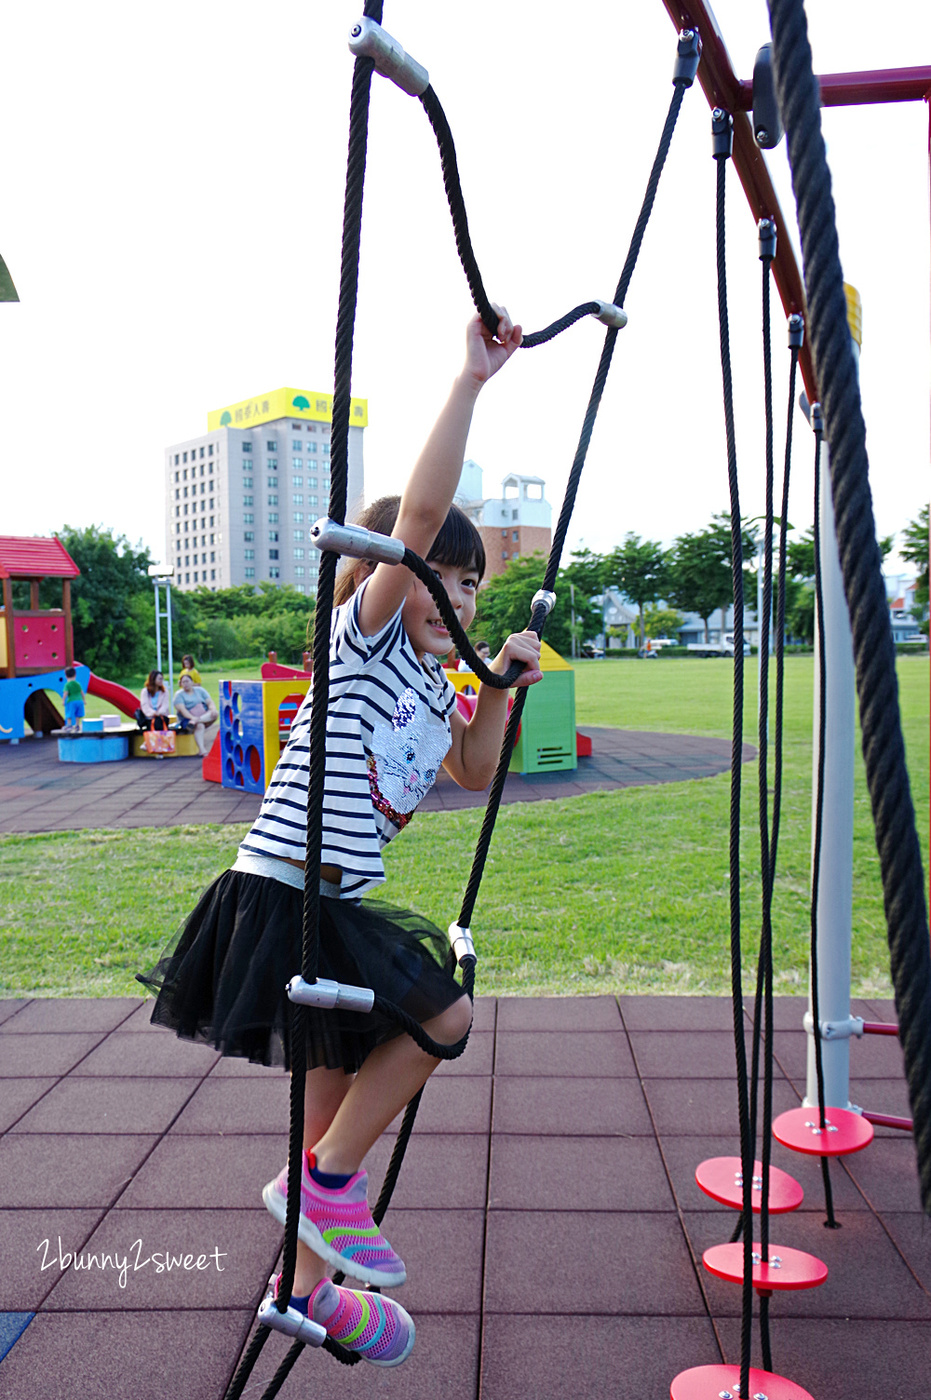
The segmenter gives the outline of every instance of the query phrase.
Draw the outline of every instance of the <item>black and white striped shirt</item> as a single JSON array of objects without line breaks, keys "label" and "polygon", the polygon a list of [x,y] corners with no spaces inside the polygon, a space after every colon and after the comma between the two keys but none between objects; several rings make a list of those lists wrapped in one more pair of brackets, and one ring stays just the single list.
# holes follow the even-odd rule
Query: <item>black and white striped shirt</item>
[{"label": "black and white striped shirt", "polygon": [[[405,826],[432,785],[451,744],[449,715],[455,706],[455,691],[437,660],[429,654],[420,662],[401,623],[401,609],[375,637],[363,637],[357,620],[363,586],[333,614],[330,650],[330,694],[328,707],[321,863],[342,869],[341,898],[357,898],[385,880],[381,849]],[[289,739],[268,786],[259,815],[239,848],[243,853],[303,860],[305,853],[310,720],[313,695],[312,685],[291,726]]]}]

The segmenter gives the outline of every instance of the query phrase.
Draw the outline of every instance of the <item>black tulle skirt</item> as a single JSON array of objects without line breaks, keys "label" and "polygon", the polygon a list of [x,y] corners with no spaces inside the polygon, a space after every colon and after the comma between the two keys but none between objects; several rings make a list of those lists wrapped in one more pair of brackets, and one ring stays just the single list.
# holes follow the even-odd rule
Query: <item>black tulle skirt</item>
[{"label": "black tulle skirt", "polygon": [[[244,1057],[257,1064],[290,1066],[290,1008],[285,986],[301,969],[303,893],[298,888],[258,874],[229,869],[207,889],[182,928],[178,939],[152,972],[137,979],[158,994],[151,1020],[175,1031],[180,1037],[211,1045],[225,1054]],[[373,989],[422,1023],[443,1012],[462,996],[462,989],[445,966],[449,943],[439,929],[425,918],[379,901],[354,902],[321,896],[318,977]],[[396,1026],[378,1014],[306,1008],[307,1068],[323,1066],[355,1072],[375,1046],[400,1034]]]}]

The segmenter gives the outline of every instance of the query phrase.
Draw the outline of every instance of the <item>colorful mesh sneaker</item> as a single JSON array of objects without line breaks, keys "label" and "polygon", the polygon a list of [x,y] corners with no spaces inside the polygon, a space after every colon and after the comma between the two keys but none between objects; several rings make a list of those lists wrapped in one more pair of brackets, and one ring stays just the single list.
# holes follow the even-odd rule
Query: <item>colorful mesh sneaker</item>
[{"label": "colorful mesh sneaker", "polygon": [[324,1278],[310,1294],[308,1314],[327,1330],[329,1336],[373,1364],[387,1367],[399,1365],[408,1357],[414,1345],[415,1327],[412,1319],[403,1307],[394,1300],[375,1293],[351,1290]]},{"label": "colorful mesh sneaker", "polygon": [[[313,1252],[333,1266],[368,1284],[384,1287],[397,1286],[405,1282],[407,1276],[404,1264],[375,1224],[367,1203],[367,1174],[364,1169],[356,1173],[345,1186],[334,1190],[322,1187],[310,1177],[306,1153],[302,1157],[301,1210],[298,1231],[299,1237]],[[262,1195],[267,1209],[280,1223],[285,1224],[288,1170],[286,1166],[276,1179],[265,1186]]]}]

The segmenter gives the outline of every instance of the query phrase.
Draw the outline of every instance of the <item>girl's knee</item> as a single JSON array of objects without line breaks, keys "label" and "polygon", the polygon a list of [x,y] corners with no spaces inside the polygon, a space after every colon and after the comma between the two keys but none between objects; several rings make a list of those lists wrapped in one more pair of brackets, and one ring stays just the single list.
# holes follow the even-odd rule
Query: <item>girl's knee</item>
[{"label": "girl's knee", "polygon": [[433,1021],[433,1038],[444,1044],[452,1044],[458,1041],[468,1032],[472,1019],[472,1004],[468,996],[463,995]]}]

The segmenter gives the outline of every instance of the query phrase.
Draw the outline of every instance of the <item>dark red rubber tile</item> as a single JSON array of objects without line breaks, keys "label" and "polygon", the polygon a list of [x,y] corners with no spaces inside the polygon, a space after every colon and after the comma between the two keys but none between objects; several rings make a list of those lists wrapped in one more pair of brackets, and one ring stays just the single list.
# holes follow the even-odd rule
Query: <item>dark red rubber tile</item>
[{"label": "dark red rubber tile", "polygon": [[625,1025],[629,1031],[643,1030],[658,1031],[731,1031],[733,1022],[730,998],[719,997],[633,996],[622,995],[618,1000]]},{"label": "dark red rubber tile", "polygon": [[100,1220],[104,1209],[70,1210],[58,1208],[37,1210],[0,1210],[0,1255],[4,1262],[0,1277],[0,1310],[34,1310],[58,1280],[61,1272],[61,1261],[87,1240]]},{"label": "dark red rubber tile", "polygon": [[617,1031],[622,1029],[616,998],[612,996],[594,996],[590,997],[559,997],[551,998],[503,997],[499,999],[498,1031]]},{"label": "dark red rubber tile", "polygon": [[[736,1220],[736,1214],[702,1192],[695,1181],[695,1169],[706,1159],[718,1157],[739,1157],[739,1141],[735,1125],[734,1136],[663,1136],[662,1150],[678,1202],[683,1210],[704,1210],[719,1214],[727,1222],[720,1228],[728,1232]],[[799,1210],[824,1213],[824,1192],[819,1159],[792,1152],[775,1141],[772,1148],[772,1163],[786,1172],[797,1181],[804,1191],[804,1198]],[[866,1202],[843,1171],[832,1163],[831,1176],[834,1204],[837,1211],[868,1209]],[[772,1218],[781,1222],[792,1213],[786,1213]],[[758,1138],[757,1159],[761,1152]]]},{"label": "dark red rubber tile", "polygon": [[0,999],[0,1026],[8,1020],[19,1012],[29,1004],[30,998],[11,998],[7,999]]},{"label": "dark red rubber tile", "polygon": [[[383,1223],[385,1235],[406,1263],[408,1281],[397,1289],[383,1290],[398,1300],[417,1321],[421,1316],[433,1313],[477,1313],[481,1307],[482,1263],[484,1244],[483,1211],[454,1209],[446,1211],[396,1209],[393,1204]],[[363,1287],[357,1281],[349,1286]]]},{"label": "dark red rubber tile", "polygon": [[103,1076],[195,1077],[207,1074],[220,1057],[217,1052],[208,1047],[183,1041],[168,1033],[155,1037],[144,1031],[109,1036],[73,1070],[72,1077]]},{"label": "dark red rubber tile", "polygon": [[489,1031],[495,1029],[498,1003],[497,998],[490,996],[476,996],[473,1005],[473,1031]]},{"label": "dark red rubber tile", "polygon": [[[775,1371],[801,1386],[817,1400],[915,1400],[927,1394],[929,1364],[931,1360],[931,1324],[921,1321],[899,1321],[852,1318],[802,1318],[781,1316],[772,1307],[771,1312]],[[740,1363],[740,1320],[723,1319],[718,1325],[729,1361]],[[752,1364],[760,1365],[756,1353]]]},{"label": "dark red rubber tile", "polygon": [[[570,1315],[563,1310],[555,1316],[524,1316],[492,1315],[486,1318],[483,1339],[482,1400],[516,1400],[520,1397],[569,1397],[573,1400],[634,1400],[668,1396],[671,1381],[678,1372],[696,1364],[720,1360],[710,1322],[697,1317],[637,1318]],[[585,1303],[584,1293],[574,1301]]]},{"label": "dark red rubber tile", "polygon": [[493,1130],[495,1134],[509,1133],[566,1136],[652,1135],[653,1130],[640,1084],[635,1079],[535,1078],[515,1076],[496,1078],[493,1109]]},{"label": "dark red rubber tile", "polygon": [[585,1210],[598,1211],[652,1211],[673,1210],[674,1204],[655,1138],[549,1138],[543,1143],[536,1137],[501,1135],[492,1139],[489,1205],[497,1209],[535,1211]]},{"label": "dark red rubber tile", "polygon": [[434,1073],[434,1077],[439,1076],[445,1079],[456,1076],[489,1076],[493,1073],[495,1035],[489,1031],[478,1031],[473,1029],[464,1053],[455,1060],[442,1062]]},{"label": "dark red rubber tile", "polygon": [[[813,1255],[829,1267],[826,1283],[812,1290],[780,1293],[771,1303],[772,1312],[780,1317],[860,1317],[896,1319],[911,1318],[931,1320],[931,1297],[915,1280],[879,1222],[869,1211],[845,1212],[839,1230],[826,1229],[819,1213],[799,1212],[781,1218],[770,1226],[771,1253],[778,1253],[779,1246],[787,1246]],[[722,1232],[717,1218],[707,1213],[686,1213],[685,1222],[697,1263],[705,1249],[728,1238],[731,1231]],[[705,1287],[714,1316],[740,1316],[740,1286],[719,1280],[705,1270]]]},{"label": "dark red rubber tile", "polygon": [[269,1134],[280,1132],[286,1142],[289,1122],[289,1076],[275,1076],[259,1082],[249,1077],[215,1078],[211,1076],[200,1084],[171,1129],[172,1134],[239,1134],[246,1133]]},{"label": "dark red rubber tile", "polygon": [[[398,1368],[379,1368],[363,1363],[351,1368],[342,1365],[325,1352],[306,1347],[281,1391],[282,1400],[360,1400],[371,1396],[393,1400],[474,1400],[478,1393],[478,1363],[481,1327],[479,1314],[434,1316],[428,1313],[415,1316],[416,1334],[415,1346],[409,1358]],[[284,1336],[274,1336],[264,1347],[245,1393],[247,1397],[260,1397],[278,1365],[288,1353],[289,1341]],[[176,1400],[196,1400],[192,1394]]]},{"label": "dark red rubber tile", "polygon": [[35,1104],[58,1080],[51,1078],[36,1078],[0,1080],[0,1133],[5,1132]]},{"label": "dark red rubber tile", "polygon": [[71,1268],[62,1275],[42,1307],[45,1312],[84,1310],[162,1309],[247,1308],[259,1304],[281,1241],[282,1229],[266,1211],[218,1209],[197,1211],[110,1211],[84,1246]]},{"label": "dark red rubber tile", "polygon": [[644,1031],[630,1031],[630,1040],[639,1073],[645,1079],[727,1079],[734,1082],[736,1078],[736,1065],[733,1035],[726,1031],[695,1031],[686,1036]]},{"label": "dark red rubber tile", "polygon": [[[733,1080],[656,1079],[645,1082],[645,1092],[659,1135],[726,1136],[738,1133],[738,1115],[737,1092]],[[799,1106],[800,1097],[786,1080],[777,1080],[773,1087],[774,1115]]]},{"label": "dark red rubber tile", "polygon": [[894,1136],[878,1137],[865,1149],[842,1160],[845,1170],[860,1189],[871,1207],[878,1212],[894,1211],[909,1212],[921,1210],[920,1193],[914,1140],[910,1134],[899,1133]]},{"label": "dark red rubber tile", "polygon": [[[392,1199],[391,1208],[454,1210],[484,1208],[487,1193],[488,1147],[486,1138],[480,1134],[421,1134],[415,1129],[406,1149],[402,1167]],[[367,1155],[364,1164],[369,1174],[369,1200],[373,1205],[379,1193],[394,1145],[394,1136],[385,1134]]]},{"label": "dark red rubber tile", "polygon": [[[849,1043],[850,1078],[864,1081],[872,1079],[892,1079],[905,1076],[901,1046],[897,1038],[882,1036],[869,1036],[859,1040],[851,1039]],[[804,1080],[806,1076],[809,1037],[803,1030],[791,1032],[776,1032],[774,1036],[774,1055],[790,1078]]]},{"label": "dark red rubber tile", "polygon": [[931,1296],[931,1225],[926,1216],[914,1213],[888,1211],[883,1214],[883,1221],[889,1231],[898,1250],[927,1293]]},{"label": "dark red rubber tile", "polygon": [[[423,1133],[476,1133],[487,1134],[490,1128],[491,1104],[491,1079],[466,1076],[439,1078],[434,1075],[426,1086],[417,1118],[417,1131]],[[403,1116],[403,1109],[392,1122],[392,1131],[399,1126]]]},{"label": "dark red rubber tile", "polygon": [[130,1032],[140,1032],[144,1030],[163,1036],[172,1034],[163,1027],[153,1026],[150,1019],[155,1003],[154,997],[149,996],[142,1000],[135,1011],[117,1026],[114,1029],[113,1034],[119,1034]]},{"label": "dark red rubber tile", "polygon": [[68,1073],[77,1063],[88,1055],[105,1038],[102,1032],[66,1033],[51,1035],[34,1033],[0,1037],[0,1078],[40,1076],[60,1076]]},{"label": "dark red rubber tile", "polygon": [[[864,1110],[911,1119],[911,1107],[905,1078],[885,1079],[859,1079],[851,1075],[850,1088],[850,1100]],[[902,1130],[874,1126],[875,1138],[902,1138]]]},{"label": "dark red rubber tile", "polygon": [[521,1075],[567,1077],[582,1076],[596,1078],[635,1076],[635,1070],[626,1035],[620,1030],[613,1032],[500,1032],[497,1039],[496,1076]]},{"label": "dark red rubber tile", "polygon": [[67,1400],[68,1396],[86,1400],[167,1400],[214,1400],[222,1395],[231,1368],[253,1319],[248,1311],[223,1309],[188,1312],[140,1312],[127,1309],[116,1312],[77,1312],[70,1314],[38,1314],[3,1362],[4,1400]]},{"label": "dark red rubber tile", "polygon": [[857,1014],[863,1015],[865,1020],[882,1021],[892,1024],[898,1024],[898,1016],[893,999],[882,999],[870,998],[862,1002],[862,1009]]},{"label": "dark red rubber tile", "polygon": [[78,998],[43,998],[33,1000],[0,1028],[0,1035],[34,1032],[52,1033],[67,1032],[111,1031],[131,1014],[140,1002],[135,998],[110,998],[100,999]]},{"label": "dark red rubber tile", "polygon": [[55,1133],[41,1135],[9,1133],[0,1140],[0,1208],[85,1207],[109,1206],[119,1195],[157,1140],[154,1136],[133,1136],[76,1134],[68,1137]]},{"label": "dark red rubber tile", "polygon": [[583,1300],[588,1315],[704,1315],[704,1309],[686,1244],[676,1217],[670,1213],[646,1214],[642,1213],[494,1211],[488,1217],[486,1259],[486,1313],[536,1314],[565,1312],[567,1298]]},{"label": "dark red rubber tile", "polygon": [[96,1078],[70,1078],[62,1080],[10,1130],[13,1134],[58,1132],[74,1135],[107,1133],[122,1134],[162,1133],[167,1129],[197,1086],[197,1079],[135,1079]]},{"label": "dark red rubber tile", "polygon": [[118,1209],[192,1209],[216,1207],[264,1209],[260,1192],[265,1184],[277,1175],[287,1160],[287,1144],[285,1134],[273,1135],[190,1136],[182,1134],[169,1134],[159,1142],[116,1203]]},{"label": "dark red rubber tile", "polygon": [[[775,996],[773,1000],[773,1025],[775,1031],[790,1031],[804,1034],[803,1027],[803,1019],[808,1009],[807,996]],[[748,1020],[752,1023],[754,1011],[754,995],[749,995],[744,997],[744,1005]]]}]

